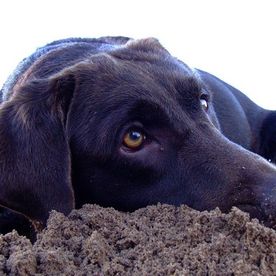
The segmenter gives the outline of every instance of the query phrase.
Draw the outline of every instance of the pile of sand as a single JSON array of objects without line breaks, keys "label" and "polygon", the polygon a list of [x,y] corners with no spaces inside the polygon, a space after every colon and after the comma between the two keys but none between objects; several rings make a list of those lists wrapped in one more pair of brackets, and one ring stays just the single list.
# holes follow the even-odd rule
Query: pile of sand
[{"label": "pile of sand", "polygon": [[256,221],[250,221],[248,215],[235,208],[228,214],[222,214],[218,209],[211,212],[198,212],[185,206],[177,207],[162,205],[144,208],[132,213],[123,213],[110,208],[104,208],[94,205],[85,205],[82,209],[73,211],[68,218],[58,212],[52,212],[46,229],[38,237],[36,242],[33,246],[30,241],[14,232],[4,235],[0,235],[0,275],[6,274],[17,275],[32,275],[40,273],[44,275],[195,275],[276,275],[276,231],[262,226]]}]

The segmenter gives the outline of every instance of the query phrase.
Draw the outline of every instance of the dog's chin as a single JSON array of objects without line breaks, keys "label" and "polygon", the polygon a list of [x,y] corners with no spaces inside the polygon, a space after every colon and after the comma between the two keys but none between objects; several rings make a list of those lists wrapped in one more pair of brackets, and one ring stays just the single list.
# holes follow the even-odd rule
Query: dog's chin
[{"label": "dog's chin", "polygon": [[267,227],[273,228],[276,229],[276,219],[271,217],[272,216],[267,216],[260,206],[258,206],[251,204],[240,204],[235,206],[244,212],[249,213],[250,217],[250,218],[254,219],[253,218],[257,219]]}]

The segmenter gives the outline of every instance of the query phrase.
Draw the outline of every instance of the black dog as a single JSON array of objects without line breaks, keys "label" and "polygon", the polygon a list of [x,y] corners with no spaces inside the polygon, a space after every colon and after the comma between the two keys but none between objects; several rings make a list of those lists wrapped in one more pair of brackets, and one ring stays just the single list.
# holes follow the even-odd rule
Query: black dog
[{"label": "black dog", "polygon": [[[95,203],[105,206],[112,206],[120,210],[128,211],[159,202],[177,205],[185,204],[198,210],[209,210],[217,207],[226,212],[233,206],[237,206],[263,221],[266,225],[274,226],[276,217],[276,168],[262,157],[276,162],[276,113],[261,109],[239,91],[206,72],[191,69],[183,63],[170,55],[155,39],[133,40],[121,37],[108,37],[97,39],[70,39],[58,41],[45,46],[21,63],[2,89],[3,101],[0,106],[0,205],[25,216],[39,229],[44,226],[50,210],[54,209],[67,214],[75,207],[79,208],[85,203]],[[19,215],[3,209],[0,224],[3,232],[23,225]]]}]

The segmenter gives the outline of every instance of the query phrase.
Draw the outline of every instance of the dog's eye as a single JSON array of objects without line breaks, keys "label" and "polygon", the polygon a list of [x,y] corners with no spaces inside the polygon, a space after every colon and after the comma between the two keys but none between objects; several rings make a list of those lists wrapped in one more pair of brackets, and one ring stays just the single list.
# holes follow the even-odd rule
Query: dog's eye
[{"label": "dog's eye", "polygon": [[202,94],[200,97],[200,103],[203,109],[206,111],[208,110],[208,96],[206,94]]},{"label": "dog's eye", "polygon": [[135,130],[130,130],[125,134],[123,138],[123,142],[124,146],[125,146],[131,149],[139,149],[142,145],[146,138],[145,134],[140,130],[137,130],[133,129]]}]

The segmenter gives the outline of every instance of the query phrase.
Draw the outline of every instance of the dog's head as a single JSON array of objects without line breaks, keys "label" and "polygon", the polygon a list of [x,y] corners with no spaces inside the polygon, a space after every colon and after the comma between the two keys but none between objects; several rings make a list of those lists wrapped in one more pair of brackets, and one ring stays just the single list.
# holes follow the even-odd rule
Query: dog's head
[{"label": "dog's head", "polygon": [[78,63],[44,79],[25,80],[23,84],[15,88],[10,99],[0,106],[0,203],[4,206],[21,213],[37,223],[45,223],[51,208],[67,213],[75,206],[79,207],[85,203],[97,203],[103,206],[112,206],[121,210],[133,210],[154,203],[185,204],[199,210],[209,210],[218,206],[225,212],[235,205],[248,211],[254,216],[266,221],[275,216],[276,198],[275,183],[276,171],[274,167],[260,157],[231,142],[220,133],[219,126],[212,104],[212,93],[186,65],[174,58],[155,39],[147,39],[129,42],[108,52],[90,56]]}]

